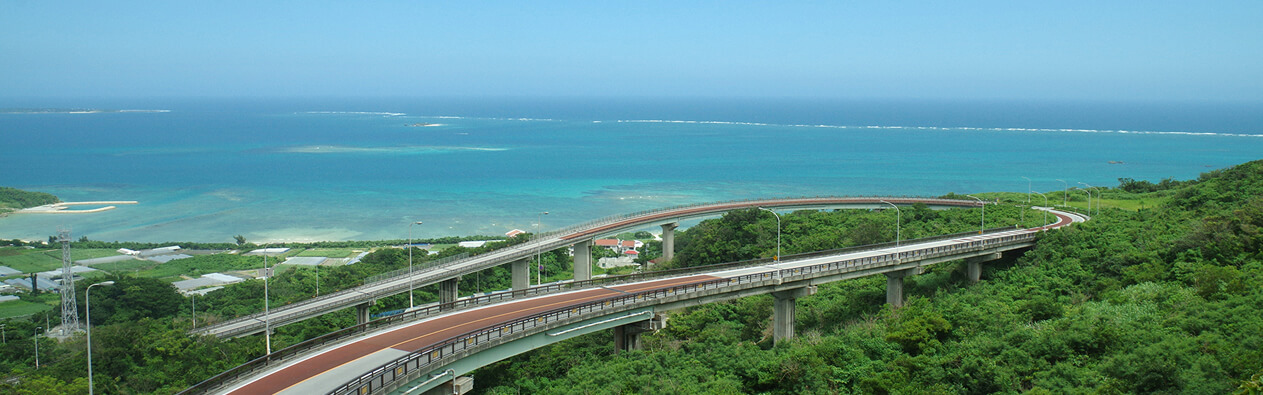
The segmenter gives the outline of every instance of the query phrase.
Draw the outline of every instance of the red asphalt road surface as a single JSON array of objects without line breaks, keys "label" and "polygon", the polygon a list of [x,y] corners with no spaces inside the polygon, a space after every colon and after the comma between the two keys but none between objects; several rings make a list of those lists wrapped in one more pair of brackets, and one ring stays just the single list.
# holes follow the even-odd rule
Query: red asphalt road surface
[{"label": "red asphalt road surface", "polygon": [[[269,394],[279,392],[319,374],[384,349],[391,348],[407,352],[414,352],[457,335],[511,321],[542,312],[618,295],[620,292],[604,288],[596,288],[566,294],[549,296],[494,305],[474,310],[461,312],[418,323],[329,350],[254,381],[235,390],[230,394]],[[699,275],[690,277],[611,287],[616,290],[631,293],[720,279],[714,276]],[[1060,219],[1057,223],[1034,229],[1042,230],[1065,226],[1072,222],[1071,217],[1053,213]]]},{"label": "red asphalt road surface", "polygon": [[235,390],[230,394],[270,394],[279,392],[319,374],[384,349],[391,348],[407,352],[415,352],[457,335],[511,321],[546,311],[619,295],[620,291],[632,293],[714,280],[719,277],[699,275],[685,278],[670,279],[651,282],[585,290],[571,293],[537,298],[494,305],[474,310],[465,311],[414,324],[329,350],[263,377]]}]

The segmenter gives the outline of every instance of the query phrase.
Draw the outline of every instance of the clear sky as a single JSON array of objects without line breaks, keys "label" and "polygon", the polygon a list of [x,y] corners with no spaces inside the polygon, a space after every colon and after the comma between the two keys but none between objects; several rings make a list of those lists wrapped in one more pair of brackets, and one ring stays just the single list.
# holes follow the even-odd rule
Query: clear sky
[{"label": "clear sky", "polygon": [[809,1],[621,1],[526,2],[474,1],[80,1],[0,0],[0,97],[157,96],[585,96],[912,98],[1263,101],[1263,1]]}]

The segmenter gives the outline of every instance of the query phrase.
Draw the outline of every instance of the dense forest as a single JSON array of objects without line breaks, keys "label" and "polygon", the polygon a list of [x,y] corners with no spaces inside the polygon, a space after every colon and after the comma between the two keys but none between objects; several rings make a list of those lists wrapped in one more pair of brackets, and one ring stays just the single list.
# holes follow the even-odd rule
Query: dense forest
[{"label": "dense forest", "polygon": [[[1221,393],[1259,391],[1263,369],[1263,233],[1263,162],[1252,162],[1190,180],[1153,183],[1126,179],[1102,193],[1106,207],[1089,222],[1044,234],[1037,246],[1019,257],[987,264],[981,283],[969,284],[959,263],[942,263],[906,280],[907,305],[896,310],[884,305],[885,281],[879,276],[821,285],[818,294],[798,300],[795,339],[774,346],[771,340],[771,297],[759,296],[672,312],[667,328],[644,337],[645,350],[615,355],[609,334],[588,335],[529,352],[474,372],[479,393],[987,393],[992,392]],[[114,286],[92,289],[94,379],[97,392],[116,394],[170,394],[264,353],[259,336],[228,340],[189,336],[191,300],[159,280],[119,276]],[[981,228],[979,209],[933,210],[920,206],[889,210],[801,211],[781,214],[782,255],[892,241],[896,218],[904,240]],[[87,393],[85,339],[60,341],[33,336],[45,320],[37,317],[5,321],[6,347],[0,348],[0,393]],[[676,259],[651,268],[663,269],[773,256],[777,250],[777,218],[765,211],[744,209],[678,232]],[[322,293],[357,285],[373,275],[407,267],[407,250],[382,248],[354,266],[292,269],[278,273],[270,284],[274,305],[314,297],[317,273]],[[198,325],[261,310],[261,280],[236,284],[196,299]],[[1023,209],[1025,194],[997,193],[980,195],[1001,202],[986,209],[986,227],[1038,226],[1043,220],[1038,212]],[[355,319],[346,311],[279,328],[272,339],[274,350],[351,324]],[[460,280],[462,293],[508,288],[508,270],[497,267]],[[570,277],[571,259],[560,250],[543,253],[546,282]],[[417,264],[462,253],[479,254],[527,239],[520,238],[473,249],[450,248],[440,256],[416,255]],[[382,313],[407,306],[407,294],[380,300],[372,312]],[[262,265],[259,257],[225,256],[245,269]],[[434,286],[415,291],[420,301],[436,300]],[[1085,206],[1085,193],[1069,195],[1072,205]],[[35,368],[33,348],[38,339],[40,367]]]}]

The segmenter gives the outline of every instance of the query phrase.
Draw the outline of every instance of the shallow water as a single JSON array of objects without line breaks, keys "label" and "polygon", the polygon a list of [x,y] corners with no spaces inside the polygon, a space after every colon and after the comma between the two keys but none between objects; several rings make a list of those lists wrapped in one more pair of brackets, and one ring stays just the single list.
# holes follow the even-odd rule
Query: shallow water
[{"label": "shallow water", "polygon": [[679,204],[759,197],[818,195],[941,195],[949,192],[1024,191],[1030,177],[1036,191],[1061,190],[1061,181],[1114,187],[1119,177],[1190,179],[1205,171],[1258,159],[1263,145],[1252,116],[1222,117],[1188,128],[1224,109],[1213,107],[1180,115],[1155,105],[1109,117],[1101,112],[1064,110],[1060,125],[1055,110],[997,117],[980,104],[973,106],[975,124],[948,105],[911,105],[906,109],[838,105],[811,109],[794,102],[765,106],[736,103],[689,107],[646,102],[637,109],[583,102],[534,104],[524,101],[502,106],[404,101],[292,101],[257,105],[220,101],[99,103],[112,106],[145,105],[170,113],[0,114],[0,185],[54,193],[65,201],[136,200],[141,202],[101,213],[77,215],[12,215],[0,220],[0,238],[44,239],[62,225],[95,240],[176,241],[229,241],[238,233],[252,241],[406,239],[409,222],[425,221],[413,229],[416,237],[504,233],[514,228],[531,230],[540,211],[544,230],[610,215]]}]

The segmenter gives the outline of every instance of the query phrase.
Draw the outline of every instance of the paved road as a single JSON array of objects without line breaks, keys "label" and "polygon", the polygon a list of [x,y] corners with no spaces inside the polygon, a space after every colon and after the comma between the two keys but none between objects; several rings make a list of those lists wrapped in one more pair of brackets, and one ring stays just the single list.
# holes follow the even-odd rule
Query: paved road
[{"label": "paved road", "polygon": [[[303,358],[292,360],[263,372],[250,380],[225,389],[220,393],[239,394],[275,393],[307,395],[326,392],[382,365],[472,331],[500,326],[512,321],[550,310],[582,304],[591,301],[631,293],[708,282],[718,279],[730,279],[746,275],[807,267],[823,263],[889,255],[897,251],[895,247],[882,249],[809,258],[758,266],[628,284],[604,288],[596,288],[526,299],[515,300],[435,317],[345,341]],[[905,252],[921,249],[965,245],[979,241],[1032,233],[1080,222],[1085,219],[1070,213],[1054,212],[1059,221],[1044,227],[1009,231],[903,245],[897,249]]]},{"label": "paved road", "polygon": [[[673,222],[680,219],[707,216],[734,210],[756,207],[780,208],[784,209],[795,208],[864,207],[878,208],[889,207],[880,201],[903,205],[921,203],[936,207],[978,207],[977,201],[924,198],[876,197],[812,197],[725,202],[664,209],[602,219],[541,235],[535,240],[507,248],[430,268],[418,268],[412,276],[412,285],[418,288],[463,275],[530,257],[538,250],[547,251],[571,245],[582,240],[626,229]],[[406,291],[409,285],[408,275],[363,286],[272,309],[269,318],[273,327],[280,326]],[[233,337],[263,332],[265,318],[262,312],[198,329],[192,333]]]},{"label": "paved road", "polygon": [[357,376],[366,371],[454,336],[470,331],[561,307],[618,295],[622,292],[630,293],[716,279],[710,276],[691,276],[687,277],[603,288],[590,289],[494,305],[423,321],[380,333],[373,334],[277,369],[262,377],[229,390],[229,394],[254,394],[279,393],[307,395],[326,392],[346,382],[347,378]]}]

